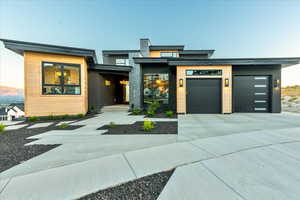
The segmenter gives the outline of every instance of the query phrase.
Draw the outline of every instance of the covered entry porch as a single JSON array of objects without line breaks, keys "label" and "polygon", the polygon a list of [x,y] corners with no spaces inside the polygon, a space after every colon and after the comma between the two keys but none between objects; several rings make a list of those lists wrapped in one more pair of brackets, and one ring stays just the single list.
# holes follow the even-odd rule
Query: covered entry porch
[{"label": "covered entry porch", "polygon": [[99,111],[103,106],[120,105],[125,104],[129,104],[129,74],[131,67],[126,66],[106,65],[102,64],[98,64],[93,67],[89,69],[88,76],[88,89],[89,93],[88,95],[89,109]]}]

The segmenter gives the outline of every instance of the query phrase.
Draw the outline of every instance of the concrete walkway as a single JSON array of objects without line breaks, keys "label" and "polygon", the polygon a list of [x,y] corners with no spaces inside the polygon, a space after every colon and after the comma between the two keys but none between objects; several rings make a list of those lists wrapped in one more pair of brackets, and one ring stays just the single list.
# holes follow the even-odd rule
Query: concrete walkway
[{"label": "concrete walkway", "polygon": [[[140,120],[139,116],[128,116],[121,112],[111,112],[79,123],[87,125],[76,134],[71,131],[68,136],[61,132],[45,133],[38,136],[39,140],[32,142],[44,144],[62,142],[62,146],[32,159],[0,174],[0,199],[74,199],[99,190],[118,185],[137,178],[170,169],[176,168],[175,172],[160,195],[159,199],[186,200],[193,199],[256,199],[260,200],[277,199],[299,199],[300,172],[300,128],[293,122],[288,122],[284,118],[280,129],[257,130],[231,134],[227,134],[217,137],[195,137],[196,139],[189,137],[187,141],[176,141],[176,138],[168,138],[164,135],[160,138],[150,137],[116,137],[116,139],[104,136],[94,130],[114,118],[116,123],[126,123],[130,121]],[[43,168],[52,162],[54,166]],[[285,121],[290,125],[283,125]]]}]

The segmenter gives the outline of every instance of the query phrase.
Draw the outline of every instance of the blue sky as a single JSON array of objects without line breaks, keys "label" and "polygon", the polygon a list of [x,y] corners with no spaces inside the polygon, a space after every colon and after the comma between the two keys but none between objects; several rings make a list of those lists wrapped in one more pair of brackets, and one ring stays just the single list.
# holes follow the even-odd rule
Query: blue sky
[{"label": "blue sky", "polygon": [[[154,44],[185,44],[187,49],[216,49],[214,57],[300,57],[300,0],[197,0],[193,1],[171,0],[60,0],[46,1],[42,0],[0,0],[0,38],[19,40],[95,49],[101,61],[101,49],[137,49],[139,45],[139,38],[149,37]],[[23,58],[7,50],[0,43],[0,85],[7,85],[17,87],[23,87]],[[300,84],[300,65],[283,70],[283,85]]]}]

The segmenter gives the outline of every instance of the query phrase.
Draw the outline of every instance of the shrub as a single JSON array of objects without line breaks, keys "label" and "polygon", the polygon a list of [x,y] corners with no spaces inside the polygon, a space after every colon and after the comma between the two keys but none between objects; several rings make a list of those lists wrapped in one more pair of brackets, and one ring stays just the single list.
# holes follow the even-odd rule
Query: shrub
[{"label": "shrub", "polygon": [[33,122],[40,120],[39,119],[39,118],[35,116],[30,116],[32,117],[28,117],[28,121]]},{"label": "shrub", "polygon": [[0,132],[3,132],[5,129],[6,127],[7,126],[1,123],[0,124]]},{"label": "shrub", "polygon": [[85,116],[82,114],[78,114],[77,113],[76,118],[83,118]]},{"label": "shrub", "polygon": [[294,96],[292,97],[287,101],[292,102],[293,102],[297,100],[298,98],[299,97]]},{"label": "shrub", "polygon": [[108,126],[111,128],[117,127],[116,126],[116,124],[114,122],[110,122]]},{"label": "shrub", "polygon": [[56,116],[50,115],[45,118],[49,120],[54,120],[56,118],[54,117]]},{"label": "shrub", "polygon": [[172,117],[174,113],[172,112],[174,111],[168,110],[170,111],[166,111],[165,114],[167,117]]},{"label": "shrub", "polygon": [[143,130],[145,131],[149,131],[153,129],[154,127],[155,129],[154,122],[149,120],[145,120],[143,124]]},{"label": "shrub", "polygon": [[69,124],[65,123],[61,123],[59,126],[59,128],[64,129],[69,127]]},{"label": "shrub", "polygon": [[142,110],[140,109],[134,109],[132,112],[133,115],[138,115],[142,113]]},{"label": "shrub", "polygon": [[146,116],[150,117],[154,116],[155,112],[154,110],[150,109],[148,109],[146,115]]},{"label": "shrub", "polygon": [[156,111],[160,106],[160,103],[158,101],[154,101],[150,103],[148,107],[148,110],[153,110],[155,113]]},{"label": "shrub", "polygon": [[61,117],[63,120],[68,119],[71,117],[67,114],[63,115]]}]

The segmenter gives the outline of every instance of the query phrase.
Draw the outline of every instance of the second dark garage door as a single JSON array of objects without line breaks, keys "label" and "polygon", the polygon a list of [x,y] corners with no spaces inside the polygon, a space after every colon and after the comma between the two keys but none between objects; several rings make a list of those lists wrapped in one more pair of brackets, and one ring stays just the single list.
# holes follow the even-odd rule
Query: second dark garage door
[{"label": "second dark garage door", "polygon": [[234,76],[233,81],[233,96],[234,112],[270,112],[270,83],[269,85],[270,80],[269,76]]},{"label": "second dark garage door", "polygon": [[187,79],[186,82],[186,93],[187,91],[186,101],[187,113],[221,113],[221,107],[222,109],[221,102],[221,79],[215,79],[211,78],[207,79],[201,79]]}]

